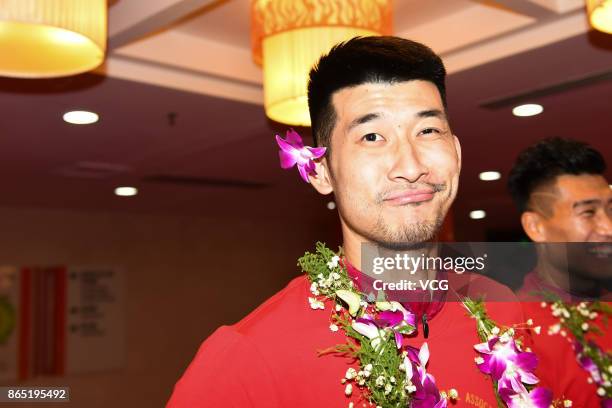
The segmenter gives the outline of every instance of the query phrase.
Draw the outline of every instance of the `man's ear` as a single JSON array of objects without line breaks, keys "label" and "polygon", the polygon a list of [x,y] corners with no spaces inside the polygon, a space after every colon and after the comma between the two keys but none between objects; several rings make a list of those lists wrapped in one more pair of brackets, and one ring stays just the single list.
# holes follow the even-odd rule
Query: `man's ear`
[{"label": "man's ear", "polygon": [[521,223],[524,230],[527,235],[532,241],[537,242],[546,242],[546,230],[544,225],[544,221],[543,217],[539,214],[535,212],[530,211],[526,211],[521,214]]},{"label": "man's ear", "polygon": [[309,175],[310,182],[315,189],[321,194],[325,195],[329,194],[333,192],[333,188],[331,180],[330,173],[328,167],[328,163],[326,158],[321,158],[323,159],[315,161],[315,167],[316,175]]},{"label": "man's ear", "polygon": [[457,154],[458,162],[458,168],[461,169],[462,158],[462,154],[461,147],[459,140],[457,136],[453,134],[453,138]]}]

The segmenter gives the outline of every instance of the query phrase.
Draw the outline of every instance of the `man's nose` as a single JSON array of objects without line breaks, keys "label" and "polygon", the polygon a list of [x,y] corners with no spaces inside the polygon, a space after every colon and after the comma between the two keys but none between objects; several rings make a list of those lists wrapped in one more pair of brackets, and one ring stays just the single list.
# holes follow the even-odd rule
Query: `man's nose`
[{"label": "man's nose", "polygon": [[392,153],[393,164],[388,177],[393,180],[403,179],[411,182],[415,182],[420,178],[428,173],[429,171],[426,165],[423,161],[423,155],[415,144],[410,141],[404,141],[397,144]]}]

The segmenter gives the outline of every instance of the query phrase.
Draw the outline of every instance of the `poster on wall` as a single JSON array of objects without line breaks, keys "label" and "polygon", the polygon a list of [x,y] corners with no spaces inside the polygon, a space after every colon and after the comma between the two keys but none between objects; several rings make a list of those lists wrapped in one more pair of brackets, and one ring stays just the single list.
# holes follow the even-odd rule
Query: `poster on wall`
[{"label": "poster on wall", "polygon": [[94,267],[70,267],[67,272],[67,295],[66,348],[67,352],[65,372],[69,374],[117,369],[123,367],[125,355],[124,286],[124,275],[118,268]]},{"label": "poster on wall", "polygon": [[38,377],[103,371],[123,368],[125,359],[125,327],[124,312],[125,292],[123,271],[115,267],[85,266],[81,267],[51,266],[22,267],[0,266],[0,383],[4,383]]}]

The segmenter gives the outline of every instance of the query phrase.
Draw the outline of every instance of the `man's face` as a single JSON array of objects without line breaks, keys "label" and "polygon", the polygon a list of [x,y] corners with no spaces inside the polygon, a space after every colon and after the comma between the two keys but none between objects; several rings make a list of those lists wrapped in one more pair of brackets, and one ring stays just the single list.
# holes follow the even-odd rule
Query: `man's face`
[{"label": "man's face", "polygon": [[331,140],[331,156],[324,162],[337,203],[344,234],[351,234],[362,241],[370,241],[389,248],[401,248],[403,243],[417,243],[431,239],[436,233],[456,195],[461,159],[458,140],[451,132],[440,95],[435,85],[427,81],[415,80],[393,84],[385,83],[368,83],[340,90],[333,94],[332,101],[336,114],[336,121]]},{"label": "man's face", "polygon": [[[551,207],[550,216],[540,215],[541,236],[537,239],[542,242],[553,243],[544,245],[546,260],[560,270],[568,270],[570,276],[579,276],[590,279],[603,280],[612,278],[612,251],[612,191],[604,177],[597,175],[564,175],[558,177],[552,191],[533,193],[543,195],[542,199],[548,199]],[[571,244],[553,244],[566,242]]]},{"label": "man's face", "polygon": [[546,242],[612,242],[612,191],[604,177],[597,175],[584,175],[562,175],[557,178],[554,193],[541,193],[545,194],[553,194],[552,203],[552,215],[548,217],[542,217],[542,224]]}]

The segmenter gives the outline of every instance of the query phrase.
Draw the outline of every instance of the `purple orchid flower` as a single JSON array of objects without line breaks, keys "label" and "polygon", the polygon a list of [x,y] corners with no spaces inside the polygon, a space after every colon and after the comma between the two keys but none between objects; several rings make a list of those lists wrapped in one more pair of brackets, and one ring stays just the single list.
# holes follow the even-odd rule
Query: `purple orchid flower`
[{"label": "purple orchid flower", "polygon": [[499,395],[506,404],[508,408],[547,408],[551,406],[553,398],[552,393],[547,389],[541,387],[537,387],[529,392],[516,393],[506,387],[499,391]]},{"label": "purple orchid flower", "polygon": [[525,391],[523,384],[533,385],[540,381],[533,373],[537,365],[537,356],[533,353],[520,351],[513,338],[506,341],[501,341],[499,337],[494,337],[487,342],[481,343],[473,346],[481,355],[477,362],[477,366],[482,372],[491,376],[496,381],[500,381],[499,388],[508,387],[518,393]]},{"label": "purple orchid flower", "polygon": [[279,154],[281,167],[285,170],[297,165],[300,175],[305,182],[309,183],[308,175],[316,175],[314,160],[320,158],[325,154],[326,147],[316,147],[304,146],[302,139],[299,134],[292,129],[286,132],[286,138],[282,139],[279,135],[276,135],[276,140],[280,148]]},{"label": "purple orchid flower", "polygon": [[402,307],[394,311],[389,310],[380,312],[376,318],[366,314],[362,317],[358,318],[353,324],[353,328],[361,334],[373,340],[379,337],[379,329],[388,329],[393,332],[397,348],[401,349],[403,340],[402,334],[410,334],[415,331],[416,323],[416,316]]},{"label": "purple orchid flower", "polygon": [[442,398],[435,382],[435,378],[430,374],[426,372],[426,367],[430,355],[427,343],[424,343],[419,350],[410,346],[407,347],[407,356],[404,360],[404,365],[406,369],[407,380],[411,382],[416,388],[412,396],[411,403],[411,408],[446,408],[448,404],[447,398]]},{"label": "purple orchid flower", "polygon": [[[591,358],[584,354],[584,349],[581,343],[576,340],[573,345],[576,353],[577,360],[579,364],[584,370],[588,372],[590,376],[596,384],[601,385],[604,383],[600,370]],[[603,354],[601,350],[595,343],[590,342],[589,346],[594,348],[599,354]]]}]

